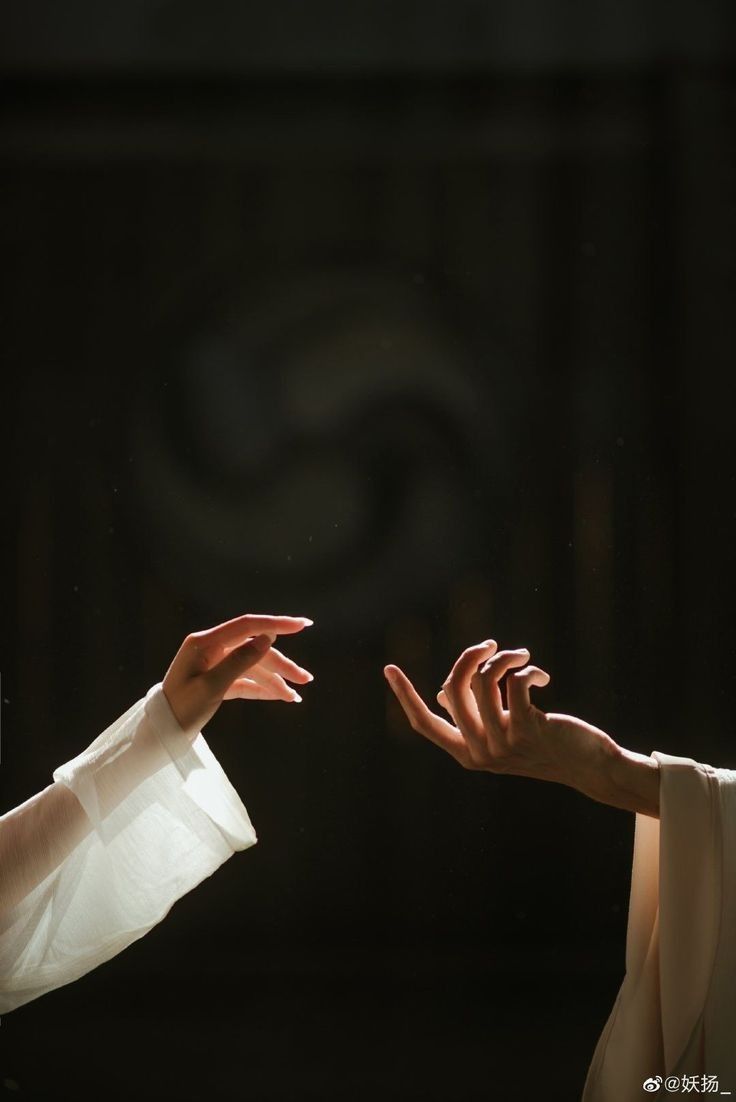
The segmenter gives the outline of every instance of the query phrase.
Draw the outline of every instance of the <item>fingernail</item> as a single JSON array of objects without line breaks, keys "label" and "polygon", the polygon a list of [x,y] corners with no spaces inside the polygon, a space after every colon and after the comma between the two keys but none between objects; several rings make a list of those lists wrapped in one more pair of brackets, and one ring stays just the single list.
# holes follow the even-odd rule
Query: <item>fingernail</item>
[{"label": "fingernail", "polygon": [[308,671],[304,670],[301,672],[307,677],[309,682],[313,681],[315,676]]},{"label": "fingernail", "polygon": [[294,702],[302,702],[302,698],[298,693],[294,691],[292,694],[291,699]]},{"label": "fingernail", "polygon": [[302,622],[307,626],[313,626],[314,622],[314,621],[308,618],[302,617],[301,618]]}]

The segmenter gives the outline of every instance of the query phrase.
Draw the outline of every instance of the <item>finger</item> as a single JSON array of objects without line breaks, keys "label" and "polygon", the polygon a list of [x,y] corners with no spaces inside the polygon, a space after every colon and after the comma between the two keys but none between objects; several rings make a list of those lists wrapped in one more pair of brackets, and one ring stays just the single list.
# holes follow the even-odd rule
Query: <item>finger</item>
[{"label": "finger", "polygon": [[550,675],[537,666],[529,666],[508,676],[507,683],[507,697],[509,712],[512,717],[522,714],[532,707],[529,692],[531,686],[545,687],[550,681]]},{"label": "finger", "polygon": [[501,651],[488,660],[485,664],[473,677],[471,687],[479,709],[486,735],[498,747],[498,742],[504,732],[506,722],[499,682],[509,669],[526,664],[529,658],[529,651],[523,648],[516,650]]},{"label": "finger", "polygon": [[269,690],[254,680],[248,678],[242,677],[236,679],[225,692],[223,698],[225,700],[242,699],[269,700],[273,698]]},{"label": "finger", "polygon": [[289,689],[289,695],[285,695],[281,690],[268,684],[262,683],[251,677],[242,677],[236,679],[225,692],[223,699],[227,700],[236,699],[253,699],[270,701],[301,702],[301,697]]},{"label": "finger", "polygon": [[441,689],[436,698],[438,702],[451,716],[455,723],[455,717],[454,717],[451,704],[444,689]]},{"label": "finger", "polygon": [[452,709],[452,713],[466,740],[471,745],[476,744],[479,748],[484,740],[482,723],[478,708],[471,690],[471,681],[481,662],[488,659],[498,649],[495,640],[487,640],[465,650],[456,661],[443,687]]},{"label": "finger", "polygon": [[459,730],[440,717],[433,714],[419,695],[410,681],[398,667],[390,665],[385,667],[384,673],[389,684],[397,698],[413,729],[458,759],[464,762],[467,756],[467,747]]},{"label": "finger", "polygon": [[299,665],[272,646],[270,650],[265,654],[259,666],[279,675],[284,679],[301,684],[305,684],[314,680],[312,673]]},{"label": "finger", "polygon": [[217,697],[222,698],[227,690],[235,680],[244,674],[246,670],[256,665],[270,647],[273,636],[265,634],[261,634],[240,647],[233,650],[224,658],[210,669],[203,675],[207,680],[213,692]]},{"label": "finger", "polygon": [[270,694],[269,698],[300,702],[303,698],[279,675],[263,668],[263,661],[248,670],[248,679],[262,685]]},{"label": "finger", "polygon": [[311,625],[312,621],[304,617],[277,616],[246,614],[200,632],[193,633],[190,638],[194,640],[199,649],[206,652],[236,648],[251,638],[261,634],[267,634],[275,636],[296,633]]}]

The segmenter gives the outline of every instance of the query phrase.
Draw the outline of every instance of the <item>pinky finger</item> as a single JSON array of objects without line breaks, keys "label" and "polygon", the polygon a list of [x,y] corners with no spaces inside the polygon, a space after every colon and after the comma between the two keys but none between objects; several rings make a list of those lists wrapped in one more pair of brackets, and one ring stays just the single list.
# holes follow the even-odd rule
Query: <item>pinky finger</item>
[{"label": "pinky finger", "polygon": [[230,685],[222,700],[282,700],[288,703],[295,701],[301,701],[301,696],[288,688],[289,695],[285,695],[277,684],[265,683],[260,683],[249,678],[239,678]]},{"label": "pinky finger", "polygon": [[274,689],[247,678],[242,677],[235,680],[226,691],[223,698],[225,700],[235,699],[266,700],[284,699]]},{"label": "pinky finger", "polygon": [[260,664],[250,670],[247,680],[255,682],[268,692],[268,699],[281,699],[291,702],[296,701],[300,702],[302,698],[292,687],[288,685],[280,675],[265,669]]},{"label": "pinky finger", "polygon": [[530,691],[531,686],[543,687],[547,686],[551,679],[547,672],[538,667],[530,665],[519,671],[512,673],[508,676],[506,685],[509,710],[511,717],[515,714],[531,708]]}]

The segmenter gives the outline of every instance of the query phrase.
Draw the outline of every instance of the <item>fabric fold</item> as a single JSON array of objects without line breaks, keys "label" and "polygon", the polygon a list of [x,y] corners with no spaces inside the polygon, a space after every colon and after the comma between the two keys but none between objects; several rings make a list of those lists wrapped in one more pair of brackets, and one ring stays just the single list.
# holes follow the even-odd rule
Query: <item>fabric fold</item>
[{"label": "fabric fold", "polygon": [[[84,752],[54,771],[54,785],[0,819],[3,861],[10,866],[23,861],[22,873],[32,886],[0,916],[0,1013],[4,1013],[79,977],[128,946],[161,921],[175,902],[213,872],[234,853],[255,843],[256,836],[246,810],[200,732],[193,738],[181,730],[159,683],[105,731]],[[49,868],[49,853],[60,853]],[[34,862],[39,872],[33,882]],[[70,840],[64,852],[63,838]]]},{"label": "fabric fold", "polygon": [[718,1077],[722,1090],[736,1093],[736,952],[732,947],[736,902],[736,773],[655,751],[660,770],[660,820],[637,814],[626,952],[626,974],[613,1009],[596,1048],[583,1092],[583,1102],[632,1102],[644,1096],[643,1084],[646,1079]]}]

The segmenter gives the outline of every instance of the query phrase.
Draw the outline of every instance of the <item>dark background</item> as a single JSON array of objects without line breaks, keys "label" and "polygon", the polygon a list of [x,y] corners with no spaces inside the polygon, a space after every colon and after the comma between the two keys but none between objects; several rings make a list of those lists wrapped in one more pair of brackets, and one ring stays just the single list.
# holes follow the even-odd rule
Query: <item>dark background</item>
[{"label": "dark background", "polygon": [[6,539],[1,778],[3,811],[49,783],[51,774],[161,677],[185,633],[248,610],[312,615],[317,625],[285,648],[317,675],[301,706],[230,704],[211,723],[206,736],[249,809],[260,839],[177,905],[161,926],[100,970],[7,1016],[1,1025],[3,1090],[28,1097],[244,1098],[253,1101],[575,1099],[622,976],[633,818],[553,785],[467,773],[409,731],[383,686],[381,665],[398,661],[431,700],[461,647],[492,635],[504,646],[526,645],[553,677],[538,704],[588,718],[627,746],[736,766],[732,732],[734,451],[730,380],[735,362],[736,8],[731,4],[380,2],[91,4],[5,4],[0,38],[3,423]]}]

